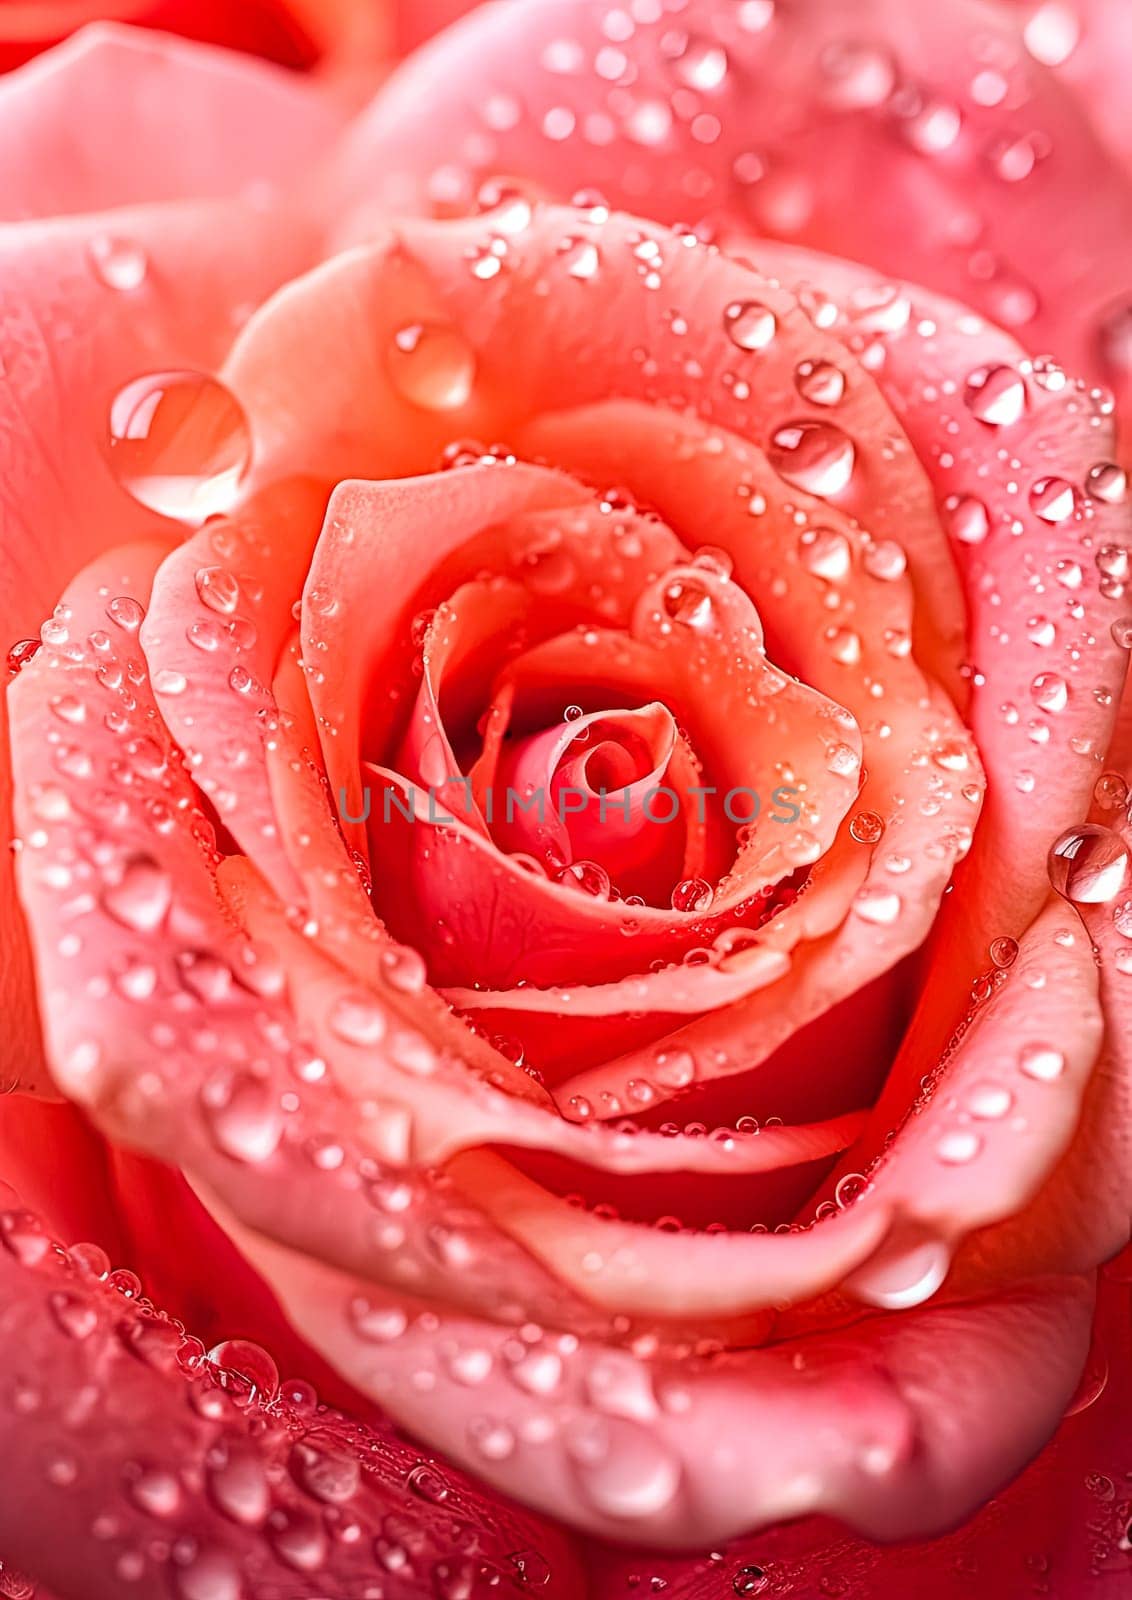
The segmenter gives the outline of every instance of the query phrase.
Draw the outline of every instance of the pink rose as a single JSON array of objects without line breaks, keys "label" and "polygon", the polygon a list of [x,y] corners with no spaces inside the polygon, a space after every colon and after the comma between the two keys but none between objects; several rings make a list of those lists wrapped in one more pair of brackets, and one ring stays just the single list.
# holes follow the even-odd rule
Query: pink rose
[{"label": "pink rose", "polygon": [[[828,0],[483,7],[407,62],[347,129],[338,95],[243,59],[102,28],[0,83],[0,132],[23,159],[8,181],[5,378],[15,879],[28,937],[11,935],[11,1096],[0,1108],[6,1441],[0,1472],[0,1556],[62,1596],[589,1595],[1005,1596],[1123,1594],[1130,1569],[1117,1427],[1128,1371],[1128,1231],[1129,756],[1121,700],[1132,634],[1126,489],[1115,429],[1128,384],[1127,141],[1110,74],[1127,25],[1106,7]],[[163,137],[178,106],[195,137]]]}]

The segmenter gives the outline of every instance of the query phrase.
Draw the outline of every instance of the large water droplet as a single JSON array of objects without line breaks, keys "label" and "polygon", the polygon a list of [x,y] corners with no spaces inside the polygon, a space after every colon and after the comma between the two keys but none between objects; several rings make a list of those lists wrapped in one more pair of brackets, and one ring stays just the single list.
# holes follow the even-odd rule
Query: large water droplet
[{"label": "large water droplet", "polygon": [[134,242],[124,238],[100,234],[92,240],[87,251],[94,273],[104,285],[118,291],[129,291],[139,288],[145,280],[147,269],[147,259],[144,249]]},{"label": "large water droplet", "polygon": [[194,371],[173,371],[146,375],[124,386],[111,403],[109,429],[111,465],[120,483],[138,502],[163,515],[194,525],[233,507],[251,456],[251,430],[242,408],[227,388],[216,379]]},{"label": "large water droplet", "polygon": [[855,448],[851,439],[839,428],[829,423],[818,421],[801,421],[778,429],[772,438],[769,456],[772,466],[788,484],[820,496],[833,496],[842,492],[850,483],[855,463]]},{"label": "large water droplet", "polygon": [[476,374],[475,352],[463,334],[452,325],[425,323],[408,325],[397,331],[387,349],[386,364],[391,381],[404,398],[422,409],[433,411],[456,410],[466,405],[471,396]]},{"label": "large water droplet", "polygon": [[777,331],[777,322],[774,312],[762,303],[754,301],[738,301],[727,305],[724,314],[724,327],[732,343],[740,349],[750,352],[762,350],[770,344]]},{"label": "large water droplet", "polygon": [[979,421],[992,426],[1006,426],[1018,422],[1026,408],[1026,391],[1024,382],[1018,370],[1005,365],[996,365],[976,371],[970,376],[965,393],[966,405]]},{"label": "large water droplet", "polygon": [[172,900],[172,881],[167,871],[150,856],[136,855],[127,862],[119,880],[105,890],[102,898],[105,909],[121,924],[139,933],[153,932],[160,926]]},{"label": "large water droplet", "polygon": [[1098,904],[1110,902],[1122,889],[1128,876],[1129,852],[1120,837],[1109,828],[1095,824],[1081,824],[1062,834],[1051,848],[1048,861],[1050,880],[1054,889],[1066,899],[1077,904]]},{"label": "large water droplet", "polygon": [[268,1159],[278,1146],[282,1135],[282,1116],[277,1096],[268,1084],[248,1072],[228,1079],[224,1077],[205,1086],[201,1095],[203,1109],[215,1142],[222,1151],[238,1160],[255,1163]]}]

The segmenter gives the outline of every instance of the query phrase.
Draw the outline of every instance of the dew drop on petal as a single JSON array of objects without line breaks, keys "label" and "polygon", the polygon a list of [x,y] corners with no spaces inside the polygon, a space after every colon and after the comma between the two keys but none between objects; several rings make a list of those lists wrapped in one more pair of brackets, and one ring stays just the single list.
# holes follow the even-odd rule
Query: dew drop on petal
[{"label": "dew drop on petal", "polygon": [[386,364],[391,383],[405,399],[424,410],[447,411],[459,409],[468,403],[474,386],[477,365],[475,353],[465,336],[455,326],[433,323],[405,325],[395,333],[386,351]]},{"label": "dew drop on petal", "polygon": [[219,1368],[243,1377],[265,1401],[272,1399],[279,1389],[279,1374],[274,1360],[262,1347],[252,1341],[235,1338],[223,1341],[209,1350],[207,1359]]},{"label": "dew drop on petal", "polygon": [[148,264],[145,251],[139,244],[122,237],[98,234],[89,244],[88,253],[92,269],[96,277],[108,288],[124,292],[139,289],[146,277]]},{"label": "dew drop on petal", "polygon": [[969,377],[965,393],[966,405],[979,421],[992,426],[1006,426],[1018,422],[1026,409],[1026,391],[1024,381],[1020,373],[1012,367],[1003,364],[977,370]]},{"label": "dew drop on petal", "polygon": [[1078,495],[1072,484],[1058,477],[1042,477],[1032,486],[1029,496],[1030,505],[1036,515],[1049,524],[1057,525],[1070,519],[1078,508]]},{"label": "dew drop on petal", "polygon": [[724,327],[732,343],[740,349],[749,352],[759,351],[767,347],[775,337],[777,330],[777,320],[773,311],[764,304],[754,301],[737,301],[728,305],[724,313]]},{"label": "dew drop on petal", "polygon": [[202,1109],[215,1143],[220,1150],[237,1160],[255,1164],[267,1160],[278,1147],[282,1134],[282,1115],[277,1096],[268,1084],[249,1073],[238,1073],[230,1077],[223,1075],[203,1086],[201,1092]]},{"label": "dew drop on petal", "polygon": [[172,901],[172,883],[169,873],[154,859],[145,855],[135,855],[128,860],[118,880],[107,887],[102,896],[104,908],[123,926],[140,933],[152,932],[160,926]]},{"label": "dew drop on petal", "polygon": [[217,379],[192,370],[153,373],[133,380],[118,392],[111,405],[109,423],[110,464],[119,482],[138,502],[165,516],[194,526],[234,506],[251,456],[251,431],[246,415],[232,393]]},{"label": "dew drop on petal", "polygon": [[795,372],[795,385],[800,397],[812,404],[822,406],[835,406],[843,399],[846,386],[845,377],[842,371],[832,363],[824,360],[808,360],[800,363]]},{"label": "dew drop on petal", "polygon": [[701,877],[682,880],[676,884],[671,893],[672,910],[683,913],[702,913],[709,909],[714,897],[714,892],[711,884]]},{"label": "dew drop on petal", "polygon": [[948,515],[950,531],[958,542],[970,545],[982,543],[988,535],[990,525],[986,507],[982,501],[970,496],[960,497],[950,508]]},{"label": "dew drop on petal", "polygon": [[1081,824],[1063,833],[1052,846],[1048,860],[1050,881],[1055,891],[1074,904],[1103,904],[1114,899],[1126,883],[1130,853],[1120,837],[1110,829],[1098,824]]},{"label": "dew drop on petal", "polygon": [[818,421],[801,421],[778,429],[773,436],[768,454],[772,466],[788,484],[820,496],[834,496],[845,490],[852,477],[856,456],[854,443],[841,429],[829,423]]},{"label": "dew drop on petal", "polygon": [[1059,1078],[1065,1070],[1066,1062],[1064,1054],[1055,1048],[1039,1044],[1031,1044],[1024,1047],[1019,1056],[1019,1067],[1023,1074],[1038,1081],[1051,1082]]}]

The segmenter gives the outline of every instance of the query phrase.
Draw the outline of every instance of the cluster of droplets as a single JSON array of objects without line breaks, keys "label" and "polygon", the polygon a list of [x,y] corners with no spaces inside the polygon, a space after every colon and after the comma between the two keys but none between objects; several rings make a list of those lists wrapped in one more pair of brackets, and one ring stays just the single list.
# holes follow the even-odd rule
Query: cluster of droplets
[{"label": "cluster of droplets", "polygon": [[[84,1377],[81,1394],[21,1379],[7,1396],[22,1426],[32,1417],[51,1444],[38,1452],[48,1491],[64,1495],[80,1481],[89,1431],[98,1429],[103,1407],[132,1401],[145,1446],[134,1453],[128,1435],[110,1440],[112,1469],[99,1486],[84,1485],[93,1502],[89,1538],[122,1584],[167,1584],[179,1600],[242,1600],[246,1579],[257,1586],[289,1571],[314,1582],[345,1583],[357,1596],[415,1592],[423,1585],[440,1600],[465,1600],[507,1584],[534,1593],[550,1584],[554,1571],[543,1553],[529,1546],[495,1557],[484,1555],[486,1522],[469,1489],[436,1462],[418,1457],[392,1434],[350,1421],[323,1403],[305,1379],[283,1380],[264,1348],[246,1339],[227,1339],[207,1351],[180,1323],[152,1306],[135,1274],[112,1265],[96,1244],[59,1247],[30,1212],[0,1212],[0,1251],[26,1272],[11,1304],[43,1303],[52,1332],[76,1352],[61,1369],[72,1373],[77,1359]],[[161,1415],[173,1421],[178,1391],[185,1411],[167,1439],[141,1426],[155,1401],[175,1406]],[[0,1568],[0,1592],[31,1597],[35,1587],[11,1569]],[[529,1392],[538,1392],[535,1351]]]}]

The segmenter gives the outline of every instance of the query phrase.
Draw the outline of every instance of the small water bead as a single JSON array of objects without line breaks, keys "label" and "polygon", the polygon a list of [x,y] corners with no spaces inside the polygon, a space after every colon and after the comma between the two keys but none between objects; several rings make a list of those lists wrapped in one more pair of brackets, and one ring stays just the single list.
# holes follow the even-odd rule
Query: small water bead
[{"label": "small water bead", "polygon": [[37,638],[28,638],[17,641],[9,650],[6,657],[6,664],[8,672],[14,675],[23,669],[35,656],[42,647],[42,640]]},{"label": "small water bead", "polygon": [[855,447],[851,439],[839,428],[829,423],[818,421],[800,421],[778,429],[772,437],[769,458],[772,466],[785,481],[795,487],[820,496],[834,496],[844,491],[852,478],[856,459]]},{"label": "small water bead", "polygon": [[848,576],[851,566],[851,547],[844,535],[826,528],[815,528],[804,531],[799,542],[802,563],[811,574],[830,582],[838,582]]},{"label": "small water bead", "polygon": [[1127,650],[1132,650],[1132,616],[1119,618],[1111,624],[1111,636],[1118,647]]},{"label": "small water bead", "polygon": [[160,926],[172,902],[172,881],[167,871],[152,857],[138,854],[127,861],[118,880],[103,891],[102,902],[104,907],[119,923],[138,933],[152,933]]},{"label": "small water bead", "polygon": [[674,73],[688,88],[702,92],[709,92],[719,88],[725,81],[729,68],[729,60],[726,50],[715,40],[709,37],[692,35],[688,38],[685,48],[674,65]]},{"label": "small water bead", "polygon": [[1069,698],[1069,688],[1064,678],[1054,673],[1043,673],[1036,676],[1031,682],[1030,691],[1032,700],[1039,708],[1048,712],[1059,713],[1065,709]]},{"label": "small water bead", "polygon": [[777,320],[773,311],[765,305],[756,301],[738,301],[727,305],[724,314],[724,324],[725,330],[732,343],[742,351],[755,352],[764,349],[771,343],[777,332]]},{"label": "small water bead", "polygon": [[271,1400],[279,1390],[279,1373],[271,1356],[259,1345],[251,1341],[240,1339],[229,1339],[221,1342],[208,1351],[207,1359],[224,1372],[233,1373],[246,1380],[264,1400]]},{"label": "small water bead", "polygon": [[1004,1086],[987,1082],[974,1085],[967,1098],[967,1105],[971,1115],[981,1120],[998,1120],[1007,1115],[1013,1104],[1013,1094]]},{"label": "small water bead", "polygon": [[553,881],[566,887],[576,889],[596,900],[608,900],[612,892],[612,883],[608,873],[599,863],[581,858],[555,872]]},{"label": "small water bead", "polygon": [[584,238],[566,237],[558,247],[567,275],[581,282],[587,282],[596,277],[601,265],[601,257],[597,245],[591,240]]},{"label": "small water bead", "polygon": [[836,42],[826,47],[820,58],[820,67],[824,74],[823,97],[829,104],[840,110],[865,110],[880,106],[889,98],[896,81],[896,69],[892,58],[885,50],[866,42],[849,40]]},{"label": "small water bead", "polygon": [[981,422],[994,427],[1008,426],[1018,422],[1025,412],[1027,399],[1024,379],[1015,368],[1004,365],[995,365],[975,371],[969,378],[965,392],[965,401],[972,414]]},{"label": "small water bead", "polygon": [[852,902],[852,910],[865,922],[879,926],[889,926],[896,922],[902,910],[902,901],[896,893],[878,886],[867,885],[858,891]]},{"label": "small water bead", "polygon": [[238,582],[231,572],[220,566],[199,567],[195,575],[195,587],[200,600],[213,611],[225,615],[233,614],[240,602],[240,590]]},{"label": "small water bead", "polygon": [[988,512],[983,502],[971,496],[960,497],[950,508],[948,518],[951,534],[958,542],[969,545],[979,545],[987,538],[990,528]]},{"label": "small water bead", "polygon": [[1080,40],[1081,28],[1079,13],[1069,0],[1042,0],[1026,21],[1023,32],[1026,48],[1035,59],[1046,66],[1061,66],[1072,55]]},{"label": "small water bead", "polygon": [[1024,1075],[1041,1082],[1052,1082],[1058,1079],[1065,1070],[1066,1060],[1063,1053],[1049,1046],[1038,1044],[1033,1044],[1025,1046],[1019,1056],[1019,1068]]},{"label": "small water bead", "polygon": [[885,829],[884,821],[876,812],[862,811],[854,815],[849,826],[850,835],[857,842],[868,845],[876,844],[883,836]]},{"label": "small water bead", "polygon": [[975,1133],[965,1130],[954,1130],[941,1137],[936,1146],[937,1157],[947,1165],[966,1165],[979,1153],[983,1141]]},{"label": "small water bead", "polygon": [[446,411],[459,409],[468,403],[474,386],[477,365],[475,352],[465,336],[454,326],[437,323],[420,323],[402,327],[394,335],[386,351],[386,366],[391,382],[405,399],[424,410]]},{"label": "small water bead", "polygon": [[199,372],[173,371],[146,375],[132,381],[119,391],[111,405],[109,423],[110,463],[120,483],[135,499],[153,511],[191,525],[201,524],[210,516],[229,510],[236,500],[251,457],[251,432],[247,418],[235,397],[220,381]]},{"label": "small water bead", "polygon": [[1104,904],[1114,899],[1126,883],[1130,854],[1120,837],[1109,828],[1095,824],[1081,824],[1063,833],[1051,848],[1048,860],[1049,877],[1055,891],[1074,904]]},{"label": "small water bead", "polygon": [[201,1093],[202,1110],[215,1144],[221,1151],[237,1160],[255,1165],[269,1159],[278,1147],[282,1134],[282,1114],[278,1097],[269,1084],[249,1073],[236,1073],[229,1078],[224,1076],[203,1086]]},{"label": "small water bead", "polygon": [[1008,936],[1002,936],[993,940],[989,947],[990,958],[994,965],[1001,969],[1006,969],[1013,965],[1019,953],[1019,947],[1017,941]]},{"label": "small water bead", "polygon": [[770,1581],[764,1569],[756,1565],[747,1565],[740,1569],[735,1575],[732,1581],[732,1587],[734,1594],[744,1600],[764,1592],[767,1588]]},{"label": "small water bead", "polygon": [[1121,774],[1114,772],[1106,772],[1099,777],[1094,786],[1094,800],[1101,809],[1108,811],[1126,811],[1129,800],[1129,786]]},{"label": "small water bead", "polygon": [[838,405],[844,396],[846,385],[844,373],[830,362],[822,360],[806,360],[798,366],[795,373],[795,385],[800,397],[812,404],[826,407]]},{"label": "small water bead", "polygon": [[869,575],[881,581],[892,582],[903,576],[907,569],[907,557],[901,546],[894,541],[889,540],[871,541],[866,547],[863,555],[862,564]]},{"label": "small water bead", "polygon": [[676,884],[671,893],[671,901],[672,909],[681,913],[703,913],[709,909],[714,898],[713,886],[702,877],[683,880]]},{"label": "small water bead", "polygon": [[1039,479],[1030,490],[1029,503],[1036,515],[1049,524],[1056,525],[1069,520],[1078,509],[1078,494],[1073,485],[1061,478],[1051,476]]},{"label": "small water bead", "polygon": [[1122,504],[1127,496],[1128,482],[1126,471],[1116,463],[1098,463],[1091,468],[1086,478],[1086,488],[1090,495],[1109,504]]},{"label": "small water bead", "polygon": [[94,275],[107,287],[122,292],[134,291],[144,283],[149,265],[143,248],[135,242],[119,236],[99,235],[92,240],[88,248],[88,255]]},{"label": "small water bead", "polygon": [[132,633],[137,631],[144,619],[144,609],[138,601],[128,596],[120,596],[111,599],[106,607],[106,613],[109,619],[125,632]]}]

